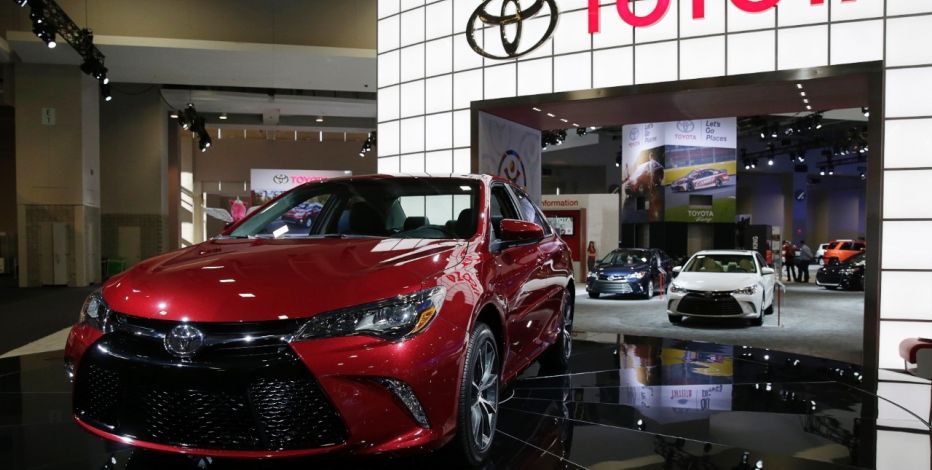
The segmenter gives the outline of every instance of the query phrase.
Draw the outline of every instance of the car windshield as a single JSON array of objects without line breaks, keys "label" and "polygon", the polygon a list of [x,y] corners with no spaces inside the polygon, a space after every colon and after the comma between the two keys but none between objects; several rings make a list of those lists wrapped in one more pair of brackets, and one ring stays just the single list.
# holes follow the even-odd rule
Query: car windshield
[{"label": "car windshield", "polygon": [[[349,179],[310,184],[291,191],[245,220],[228,235],[234,238],[302,238],[325,237],[366,237],[444,239],[469,239],[476,231],[479,185],[475,180],[461,179],[393,178],[389,179],[367,180]],[[306,216],[299,218],[289,214],[294,208],[311,209]]]},{"label": "car windshield", "polygon": [[752,255],[726,254],[699,254],[690,259],[682,271],[687,272],[718,273],[757,273],[757,268]]},{"label": "car windshield", "polygon": [[647,263],[649,259],[649,252],[645,250],[617,250],[610,253],[602,259],[600,264],[604,265],[621,266],[632,266]]}]

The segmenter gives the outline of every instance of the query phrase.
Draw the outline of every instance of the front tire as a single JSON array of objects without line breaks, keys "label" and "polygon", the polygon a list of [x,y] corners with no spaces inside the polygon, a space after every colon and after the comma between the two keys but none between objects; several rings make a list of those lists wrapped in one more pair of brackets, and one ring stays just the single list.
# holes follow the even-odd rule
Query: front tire
[{"label": "front tire", "polygon": [[684,319],[682,315],[668,315],[668,318],[670,322],[674,324],[678,324],[682,323]]},{"label": "front tire", "polygon": [[475,327],[469,340],[460,392],[456,429],[456,436],[451,443],[451,450],[471,466],[478,466],[488,457],[496,431],[500,376],[500,364],[498,346],[492,330],[486,324],[479,322]]},{"label": "front tire", "polygon": [[600,295],[600,293],[598,292],[593,292],[591,291],[587,293],[591,299],[599,299]]}]

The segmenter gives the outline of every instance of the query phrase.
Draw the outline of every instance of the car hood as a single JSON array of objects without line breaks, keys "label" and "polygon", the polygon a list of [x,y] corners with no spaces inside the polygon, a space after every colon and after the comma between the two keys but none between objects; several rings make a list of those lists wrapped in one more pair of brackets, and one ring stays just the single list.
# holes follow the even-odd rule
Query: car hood
[{"label": "car hood", "polygon": [[744,288],[758,283],[760,278],[759,274],[751,273],[711,273],[685,272],[679,274],[674,281],[677,285],[683,288],[691,290],[704,291],[729,291]]},{"label": "car hood", "polygon": [[104,299],[114,311],[155,319],[200,322],[260,321],[308,317],[319,313],[375,301],[418,290],[441,272],[460,263],[467,247],[466,242],[445,240],[357,238],[327,238],[321,239],[269,240],[224,239],[214,240],[145,261],[107,282],[103,289]]}]

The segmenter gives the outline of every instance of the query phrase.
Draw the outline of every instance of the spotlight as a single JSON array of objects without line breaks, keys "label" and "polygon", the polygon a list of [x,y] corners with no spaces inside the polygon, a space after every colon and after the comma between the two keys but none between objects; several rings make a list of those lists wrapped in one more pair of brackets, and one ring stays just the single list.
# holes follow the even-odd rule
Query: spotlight
[{"label": "spotlight", "polygon": [[101,83],[99,86],[101,95],[104,99],[104,100],[108,102],[112,100],[111,90],[111,86],[109,84]]},{"label": "spotlight", "polygon": [[770,137],[775,139],[779,137],[779,131],[778,127],[775,126],[771,131]]},{"label": "spotlight", "polygon": [[796,84],[797,88],[798,89],[803,89],[803,87],[802,83],[798,83]]},{"label": "spotlight", "polygon": [[751,169],[756,169],[758,162],[758,160],[756,159],[752,159],[751,162]]},{"label": "spotlight", "polygon": [[807,95],[805,91],[800,91],[800,96],[802,97],[806,97]]},{"label": "spotlight", "polygon": [[865,117],[869,117],[870,116],[870,112],[868,107],[862,107],[861,110],[863,114]]},{"label": "spotlight", "polygon": [[826,173],[825,167],[820,167],[820,175],[825,177]]},{"label": "spotlight", "polygon": [[17,4],[21,7],[24,7],[28,5],[29,0],[16,0]]},{"label": "spotlight", "polygon": [[179,115],[177,111],[171,111],[170,114],[170,118],[173,119],[178,119]]},{"label": "spotlight", "polygon": [[224,113],[221,113],[221,115],[219,117],[220,120],[226,120],[228,119],[228,115],[225,111]]},{"label": "spotlight", "polygon": [[318,116],[315,120],[315,122],[319,123],[323,123],[324,121],[324,117],[322,116]]},{"label": "spotlight", "polygon": [[774,161],[772,157],[771,156],[768,160],[768,166],[772,166],[774,165]]},{"label": "spotlight", "polygon": [[766,139],[767,135],[766,130],[761,130],[760,135],[761,140]]},{"label": "spotlight", "polygon": [[210,148],[212,143],[212,139],[208,133],[204,132],[203,134],[199,133],[199,147],[202,152],[206,152],[208,148]]},{"label": "spotlight", "polygon": [[618,151],[616,155],[616,159],[615,164],[616,168],[620,168],[621,167],[622,157],[622,152]]},{"label": "spotlight", "polygon": [[578,136],[584,136],[588,134],[588,132],[586,128],[581,128],[581,127],[576,129],[576,132]]},{"label": "spotlight", "polygon": [[828,171],[828,175],[833,176],[834,174],[834,169],[833,167],[829,167]]}]

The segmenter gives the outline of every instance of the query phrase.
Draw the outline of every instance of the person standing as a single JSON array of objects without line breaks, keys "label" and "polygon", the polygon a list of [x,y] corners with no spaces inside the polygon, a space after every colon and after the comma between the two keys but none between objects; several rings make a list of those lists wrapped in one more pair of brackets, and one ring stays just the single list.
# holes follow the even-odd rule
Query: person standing
[{"label": "person standing", "polygon": [[597,250],[594,241],[590,241],[588,245],[587,252],[587,262],[588,272],[591,272],[595,270],[597,255]]},{"label": "person standing", "polygon": [[796,260],[797,260],[797,281],[805,283],[809,283],[809,266],[813,258],[813,253],[810,247],[806,245],[805,240],[801,240],[798,248]]},{"label": "person standing", "polygon": [[796,248],[789,240],[784,240],[781,252],[784,265],[786,269],[786,281],[792,281],[796,278],[795,261],[795,256]]}]

